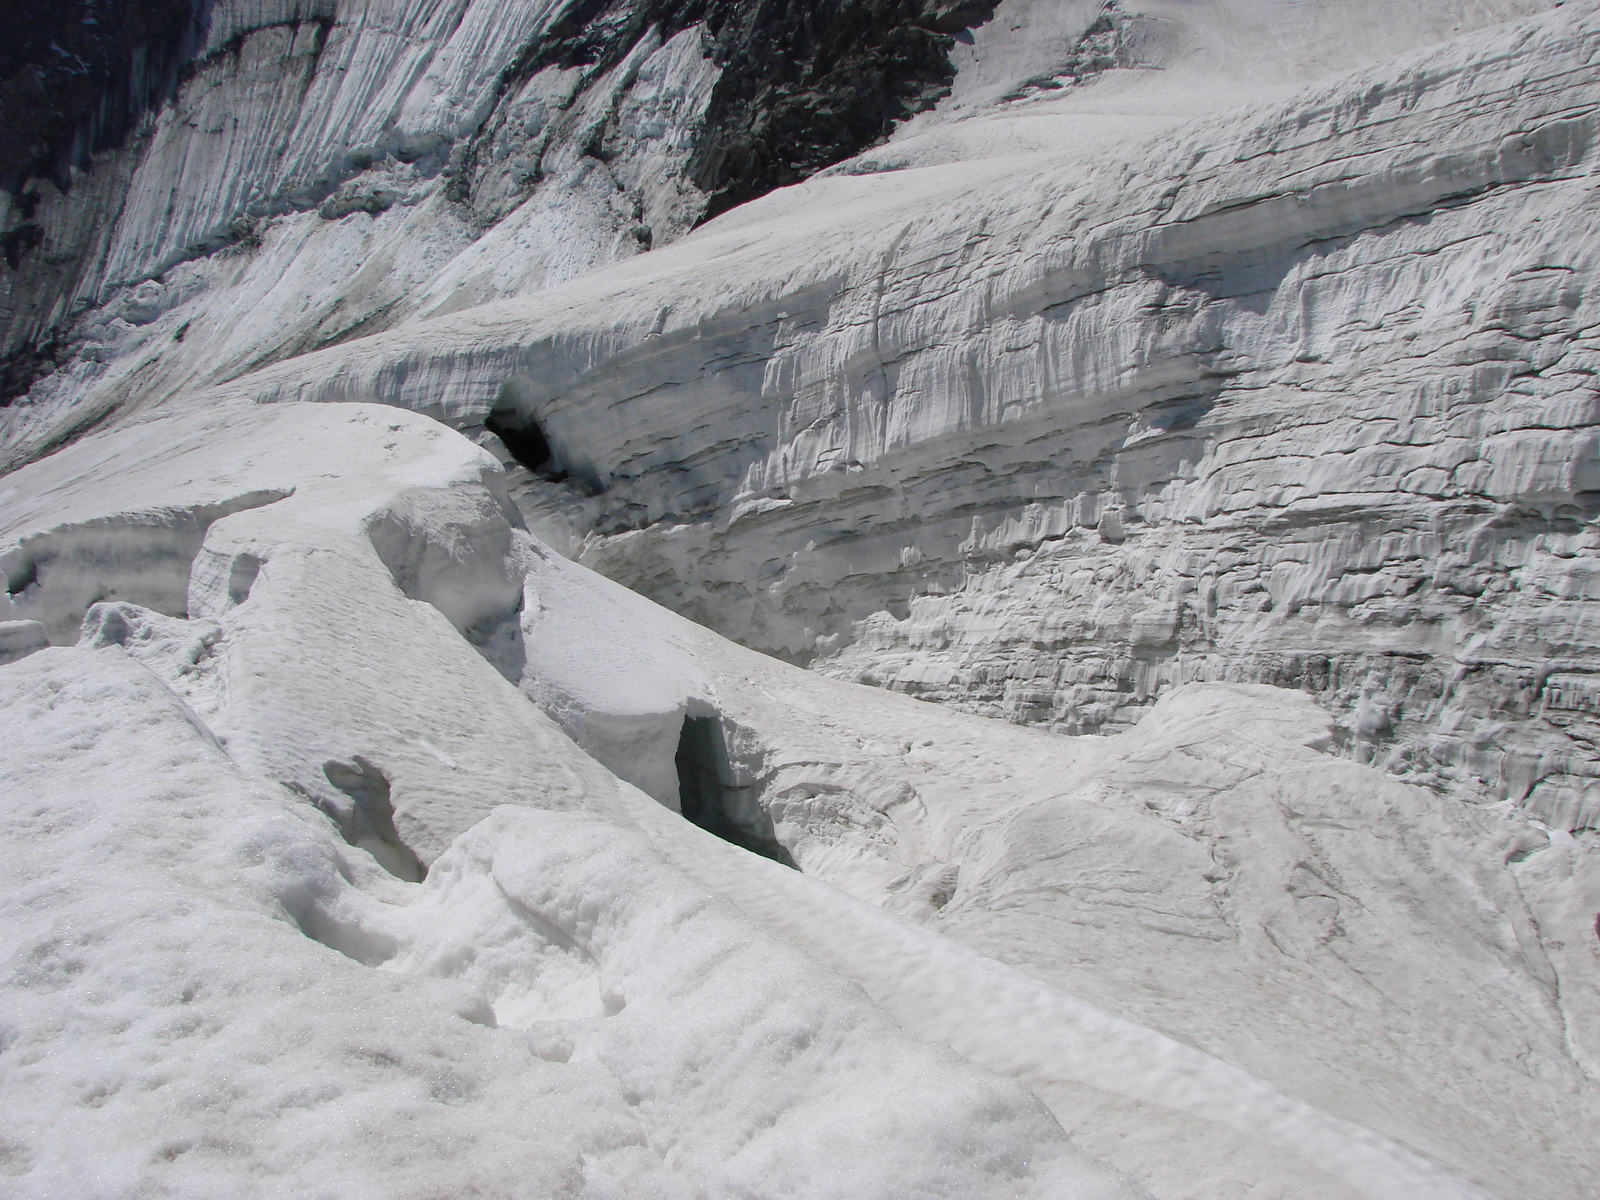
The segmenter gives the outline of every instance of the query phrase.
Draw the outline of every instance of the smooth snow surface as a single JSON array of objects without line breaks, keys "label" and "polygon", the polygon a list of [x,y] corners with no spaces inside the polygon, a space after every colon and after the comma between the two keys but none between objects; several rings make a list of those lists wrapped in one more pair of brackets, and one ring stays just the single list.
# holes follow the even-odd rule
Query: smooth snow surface
[{"label": "smooth snow surface", "polygon": [[1527,0],[1011,0],[955,42],[951,92],[874,149],[691,230],[706,200],[686,174],[719,73],[697,26],[597,68],[517,67],[566,10],[497,0],[232,0],[212,6],[206,53],[140,135],[36,206],[56,255],[3,275],[6,329],[66,330],[62,365],[0,412],[0,1193],[37,1200],[167,1197],[1173,1200],[1590,1200],[1600,1192],[1600,591],[1596,591],[1600,6]]}]

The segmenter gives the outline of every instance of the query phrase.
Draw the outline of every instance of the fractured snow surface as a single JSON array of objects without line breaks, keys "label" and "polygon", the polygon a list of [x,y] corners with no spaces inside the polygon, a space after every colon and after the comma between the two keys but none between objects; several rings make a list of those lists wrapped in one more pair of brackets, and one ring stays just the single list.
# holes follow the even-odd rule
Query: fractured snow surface
[{"label": "fractured snow surface", "polygon": [[[1258,1076],[1074,996],[1085,957],[1109,968],[1098,998],[1183,1026],[1160,1002],[1182,980],[1221,1010],[1183,1032],[1311,1085],[1358,1117],[1374,1099],[1416,1144],[1496,1164],[1485,1138],[1545,1137],[1556,1157],[1587,1084],[1568,1061],[1532,921],[1494,839],[1426,794],[1321,753],[1328,724],[1304,698],[1244,687],[1191,690],[1123,739],[1076,744],[807,674],[731,645],[551,553],[514,526],[492,458],[426,417],[369,405],[276,405],[146,418],[25,468],[9,480],[16,609],[71,642],[90,573],[106,581],[77,646],[43,649],[4,669],[6,870],[8,1160],[19,1195],[243,1194],[814,1195],[1140,1195],[1069,1144],[1036,1098],[982,1066],[1028,1081],[1087,1146],[1151,1181],[1215,1194],[1404,1197],[1490,1195],[1399,1144]],[[685,714],[719,712],[731,737],[729,771],[772,776],[770,810],[804,875],[725,844],[678,818],[668,764]],[[1571,847],[1532,853],[1532,888],[1592,869]],[[1377,1031],[1395,1039],[1398,1062],[1341,1065]],[[396,841],[432,864],[423,884],[397,879]],[[1297,899],[1277,875],[1339,878]],[[601,768],[620,754],[656,800]],[[358,825],[363,807],[376,856],[339,839]],[[384,805],[349,782],[359,772],[384,779]],[[1284,946],[1291,964],[1249,953],[1250,938]],[[1335,920],[1359,952],[1325,949]],[[1451,1061],[1465,1030],[1483,1062]]]},{"label": "fractured snow surface", "polygon": [[[411,1197],[1047,1197],[1077,1200],[1583,1200],[1600,1192],[1600,864],[1591,846],[1506,804],[1465,804],[1337,754],[1335,722],[1304,693],[1230,682],[1173,687],[1131,731],[1081,739],[1004,724],[784,664],[733,643],[557,553],[581,542],[586,499],[529,504],[530,480],[430,415],[365,401],[379,395],[471,426],[507,379],[561,374],[560,353],[621,361],[612,396],[642,397],[682,359],[633,354],[664,326],[771,299],[761,274],[790,276],[817,229],[833,229],[815,271],[864,257],[901,201],[970,218],[986,172],[1006,172],[1027,201],[1060,154],[1137,137],[1449,34],[1464,6],[1421,5],[1409,24],[1368,3],[1341,22],[1324,6],[1142,4],[1139,52],[1172,80],[1006,101],[1045,29],[1087,24],[1097,5],[1013,3],[958,57],[963,73],[944,107],[852,165],[721,220],[677,246],[536,298],[469,307],[534,286],[509,260],[562,238],[526,213],[437,277],[416,312],[453,314],[284,362],[217,390],[138,398],[103,427],[0,479],[0,1043],[0,1196],[24,1198]],[[415,121],[469,122],[471,55],[525,36],[476,12],[405,102]],[[651,49],[666,107],[705,91],[699,63],[673,45]],[[624,448],[679,435],[659,415],[612,420],[603,394],[590,414]],[[909,414],[910,438],[952,438],[963,421],[929,401]],[[683,818],[698,803],[748,844],[780,845],[791,866],[749,852]],[[805,432],[757,469],[807,482]],[[7,430],[17,445],[58,419],[59,397]],[[1547,6],[1478,4],[1475,25]],[[817,352],[853,362],[847,337]],[[794,504],[755,497],[746,515]]]}]

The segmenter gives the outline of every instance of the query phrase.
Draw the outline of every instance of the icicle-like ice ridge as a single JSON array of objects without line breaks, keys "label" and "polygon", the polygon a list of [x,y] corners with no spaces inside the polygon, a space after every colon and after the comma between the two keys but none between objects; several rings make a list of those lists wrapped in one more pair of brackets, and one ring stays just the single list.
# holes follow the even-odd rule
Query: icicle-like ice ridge
[{"label": "icicle-like ice ridge", "polygon": [[[968,1195],[1011,1177],[1045,1195],[1117,1195],[1120,1184],[1068,1148],[1023,1094],[939,1052],[912,1073],[930,1099],[904,1102],[893,1134],[867,1126],[849,1164],[815,1174],[819,1114],[855,1087],[901,1087],[831,1033],[801,1032],[795,1010],[741,1009],[716,1027],[672,1023],[704,1009],[682,986],[801,996],[784,971],[815,971],[814,1021],[841,1021],[875,1045],[889,1035],[836,978],[854,979],[903,1029],[1034,1087],[1078,1141],[1161,1193],[1172,1180],[1221,1200],[1241,1178],[1327,1198],[1508,1195],[1535,1170],[1547,1195],[1575,1194],[1585,1166],[1568,1155],[1591,1120],[1594,1016],[1581,997],[1582,952],[1568,929],[1600,887],[1587,855],[1507,815],[1473,823],[1426,793],[1327,755],[1330,725],[1306,699],[1261,688],[1189,689],[1123,739],[1076,741],[984,721],[798,670],[729,644],[541,547],[518,528],[499,473],[481,450],[426,418],[370,405],[278,405],[165,416],[97,435],[11,477],[23,490],[4,537],[26,544],[43,525],[102,525],[120,512],[193,511],[243,493],[276,498],[213,518],[193,562],[185,618],[114,600],[93,605],[80,648],[43,650],[6,669],[19,719],[7,795],[84,803],[101,760],[151,792],[150,821],[180,820],[209,793],[247,792],[318,845],[268,854],[293,876],[261,903],[358,964],[453,981],[450,1004],[474,1020],[528,1028],[532,1054],[603,1071],[645,1131],[614,1171],[681,1171],[712,1192],[752,1164],[809,1195],[925,1195],[902,1152]],[[674,756],[685,717],[717,722],[727,776],[801,871],[762,860],[678,817]],[[790,1063],[766,1134],[694,1099],[707,1060],[669,1064],[703,1038],[753,1037]],[[110,806],[104,838],[28,818],[16,852],[111,871],[129,842]],[[130,1132],[128,1179],[184,1178],[186,1155],[229,1136],[220,1116],[166,1140],[185,1149],[145,1166]],[[773,938],[772,960],[727,959],[696,921],[715,893],[745,940]],[[64,920],[99,929],[92,914],[54,910],[44,881],[17,891],[40,946]],[[486,1106],[513,1083],[504,1066],[429,1086]],[[18,1031],[48,1055],[51,1009],[26,970],[12,978],[38,1022]],[[383,1035],[403,1074],[443,1015]],[[39,1131],[16,1150],[53,1187],[64,1169]],[[186,1110],[107,1105],[106,1120],[191,1122]],[[289,1116],[271,1116],[254,1144],[306,1147]],[[197,878],[183,848],[129,871]],[[628,984],[634,936],[669,974]],[[1534,1166],[1521,1153],[1531,1128],[1566,1130]],[[223,808],[203,827],[228,843],[250,822]],[[771,1089],[748,1055],[721,1086]],[[270,1153],[240,1168],[244,1181],[284,1178]],[[1457,1029],[1472,1028],[1481,1057],[1460,1063],[1450,1051]],[[400,1170],[380,1138],[356,1172]],[[153,908],[125,936],[165,938]],[[108,956],[90,942],[77,954],[94,980]],[[564,1155],[590,1134],[544,1127]],[[734,972],[725,985],[693,966],[703,954]],[[657,988],[662,1008],[636,1007],[628,987]],[[915,1147],[955,1144],[964,1168]],[[998,1105],[1013,1118],[977,1120],[968,1104]],[[653,923],[680,921],[681,956]],[[574,1108],[613,1121],[599,1095]],[[936,1053],[907,1040],[897,1057]],[[1409,1046],[1391,1062],[1374,1045]]]}]

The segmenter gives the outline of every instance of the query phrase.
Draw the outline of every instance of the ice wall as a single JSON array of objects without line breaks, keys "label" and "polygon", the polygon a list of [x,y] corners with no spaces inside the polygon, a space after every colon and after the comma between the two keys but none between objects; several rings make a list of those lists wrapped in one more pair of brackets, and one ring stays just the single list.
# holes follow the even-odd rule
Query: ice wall
[{"label": "ice wall", "polygon": [[1088,731],[1129,725],[1163,688],[1188,679],[1256,679],[1309,689],[1341,710],[1351,751],[1418,778],[1516,797],[1574,829],[1596,819],[1587,729],[1585,317],[1590,248],[1586,6],[1332,84],[1248,116],[1203,119],[1204,112],[1292,92],[1299,81],[1540,4],[1377,6],[1012,4],[953,47],[953,90],[884,145],[819,180],[718,222],[680,256],[654,254],[639,272],[575,282],[594,267],[679,238],[707,203],[693,177],[722,68],[699,30],[638,20],[584,57],[552,32],[559,11],[479,2],[440,6],[216,5],[184,87],[139,135],[60,189],[43,180],[6,203],[46,241],[3,272],[10,369],[32,387],[0,424],[7,462],[22,462],[100,420],[371,332],[573,280],[550,307],[405,333],[263,377],[246,394],[340,396],[412,404],[473,429],[498,402],[549,426],[570,479],[602,497],[528,484],[547,532],[606,572],[747,643],[834,672],[1018,721]]},{"label": "ice wall", "polygon": [[[337,1153],[296,1105],[351,1096],[441,1145],[472,1127],[473,1153],[421,1155],[367,1125],[349,1180],[507,1192],[506,1155],[537,1161],[549,1194],[737,1193],[757,1177],[798,1195],[1138,1193],[1069,1146],[1016,1075],[1077,1143],[1164,1199],[1592,1196],[1597,1063],[1594,676],[1596,5],[1533,3],[1010,2],[994,13],[887,5],[859,45],[889,51],[915,27],[899,91],[778,4],[770,27],[729,6],[561,8],[395,3],[221,3],[173,101],[87,170],[5,200],[9,404],[0,413],[0,673],[16,724],[0,747],[11,1000],[3,1040],[45,1064],[19,1080],[49,1101],[0,1150],[43,1193],[81,1183],[71,1147],[90,1144],[132,1192],[216,1171],[265,1192]],[[206,1056],[261,1058],[266,1043],[224,1036],[282,1013],[275,992],[314,978],[336,1015],[233,1092],[207,1083]],[[886,141],[693,230],[736,160],[780,184],[840,151],[841,103],[894,96],[856,142]],[[676,813],[686,777],[778,863],[755,857]],[[377,1058],[354,1016],[395,1003]],[[805,161],[763,159],[783,116]],[[215,1164],[249,1120],[264,1154]],[[508,1109],[557,1113],[534,1137]],[[815,1164],[858,1129],[844,1168]]]},{"label": "ice wall", "polygon": [[[24,458],[104,415],[422,315],[534,290],[676,239],[701,218],[846,158],[949,90],[955,33],[989,15],[993,4],[792,0],[758,7],[731,0],[583,5],[475,0],[219,0],[151,6],[104,0],[98,8],[16,20],[16,44],[0,64],[10,141],[0,140],[0,406],[26,396]],[[97,47],[93,64],[60,46]]]},{"label": "ice wall", "polygon": [[573,528],[586,563],[745,643],[840,675],[1067,732],[1126,727],[1166,687],[1190,679],[1255,680],[1305,688],[1338,709],[1350,752],[1420,780],[1516,798],[1575,828],[1594,819],[1585,681],[1594,666],[1587,579],[1596,475],[1592,426],[1594,9],[1571,6],[1269,105],[1187,124],[1110,154],[1028,155],[814,180],[732,213],[679,245],[553,290],[316,354],[247,377],[227,390],[255,398],[383,399],[474,428],[499,403],[539,423],[570,479],[527,500]]},{"label": "ice wall", "polygon": [[[1329,754],[1331,720],[1307,698],[1263,686],[1195,685],[1171,694],[1135,732],[1078,739],[994,722],[793,667],[727,642],[541,546],[523,530],[490,457],[429,418],[373,404],[281,404],[173,411],[98,433],[11,475],[0,558],[36,564],[21,605],[60,623],[87,602],[77,646],[37,649],[0,670],[10,723],[0,758],[8,1013],[18,1084],[46,1097],[6,1144],[30,1194],[50,1194],[87,1161],[132,1192],[217,1169],[243,1195],[314,1177],[342,1128],[368,1128],[360,1155],[323,1173],[377,1187],[406,1170],[508,1196],[507,1162],[555,1171],[575,1153],[641,1179],[678,1174],[709,1194],[1071,1196],[1138,1195],[1066,1143],[1061,1132],[1162,1196],[1228,1200],[1252,1189],[1320,1200],[1472,1200],[1529,1193],[1574,1200],[1591,1193],[1597,1019],[1589,938],[1600,875],[1578,841],[1504,808],[1478,811]],[[670,788],[674,749],[687,718],[716,730],[718,780],[789,855],[779,866],[684,820]],[[205,1063],[234,1052],[253,1062],[242,1084],[213,1087]],[[266,1054],[252,1031],[284,1019],[290,1051]],[[480,1129],[470,1151],[435,1152],[466,1123]],[[618,1132],[611,1166],[592,1141],[595,1123]],[[585,1173],[547,1191],[605,1195]],[[530,1141],[506,1112],[531,1113],[543,1132]],[[219,1145],[247,1149],[208,1167]]]}]

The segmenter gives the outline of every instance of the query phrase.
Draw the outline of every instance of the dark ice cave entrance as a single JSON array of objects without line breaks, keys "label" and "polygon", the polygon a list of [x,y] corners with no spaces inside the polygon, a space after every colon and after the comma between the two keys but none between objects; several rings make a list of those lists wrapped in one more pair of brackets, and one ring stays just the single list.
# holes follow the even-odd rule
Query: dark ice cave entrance
[{"label": "dark ice cave entrance", "polygon": [[566,473],[556,467],[549,441],[536,421],[510,408],[495,408],[485,421],[484,428],[498,437],[517,462],[534,474],[557,483],[566,478]]},{"label": "dark ice cave entrance", "polygon": [[682,815],[693,823],[724,840],[797,870],[798,866],[788,852],[776,839],[770,819],[758,806],[739,804],[741,789],[727,782],[731,772],[720,722],[713,718],[685,717],[675,758]]},{"label": "dark ice cave entrance", "polygon": [[329,812],[349,844],[369,851],[382,867],[398,878],[410,882],[419,882],[426,877],[427,869],[401,838],[395,827],[389,780],[379,769],[359,755],[350,762],[330,761],[324,764],[324,773],[330,783],[349,799],[351,807]]}]

